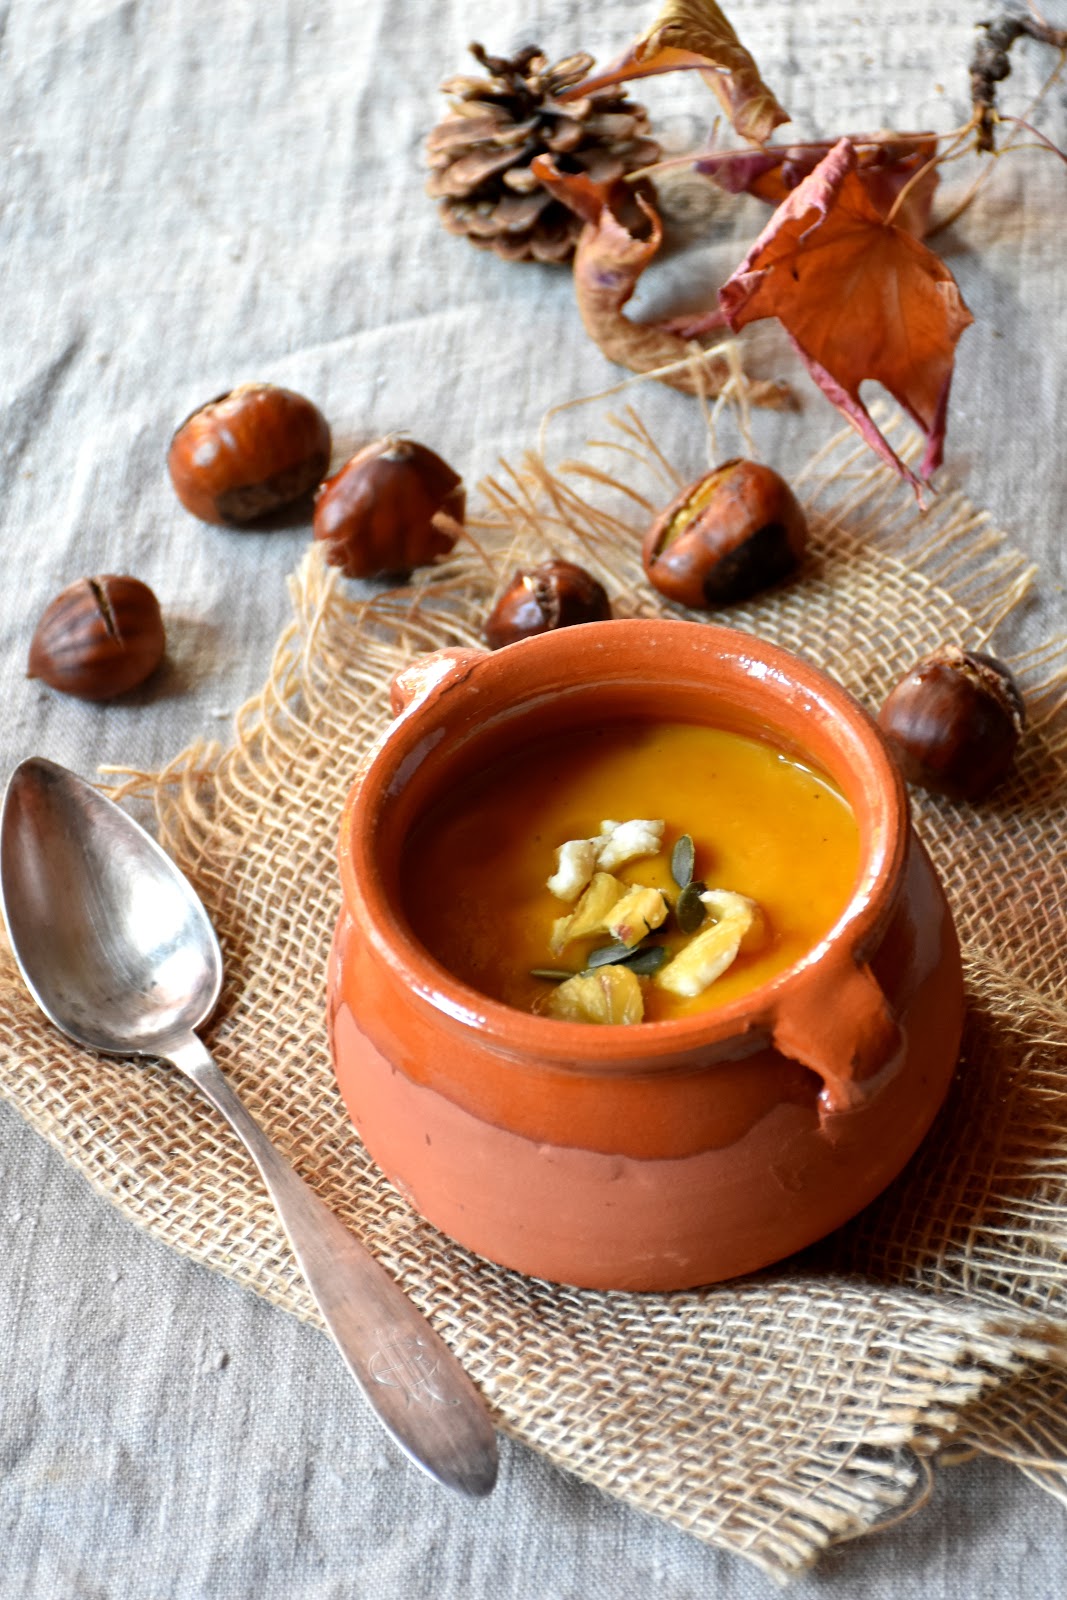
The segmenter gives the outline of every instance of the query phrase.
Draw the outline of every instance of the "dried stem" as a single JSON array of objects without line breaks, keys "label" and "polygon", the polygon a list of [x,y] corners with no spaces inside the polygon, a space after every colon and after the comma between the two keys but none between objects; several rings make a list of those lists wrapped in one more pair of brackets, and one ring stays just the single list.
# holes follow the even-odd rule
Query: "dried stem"
[{"label": "dried stem", "polygon": [[1035,13],[1006,15],[992,22],[979,23],[980,33],[970,65],[973,107],[977,128],[976,148],[980,152],[993,152],[995,148],[995,127],[999,119],[996,103],[997,85],[1009,76],[1011,71],[1010,50],[1018,39],[1025,36],[1047,44],[1061,51],[1067,51],[1067,29],[1052,27]]},{"label": "dried stem", "polygon": [[[1037,128],[1023,118],[1007,116],[1001,116],[998,120],[1002,123],[1011,123],[1029,132],[1038,143],[1036,147],[1044,148],[1060,158],[1067,165],[1067,153],[1061,150]],[[1036,148],[1032,145],[1019,145],[1014,148]]]},{"label": "dried stem", "polygon": [[[926,238],[931,238],[954,224],[972,204],[995,170],[995,163],[989,163],[984,166],[961,199],[948,214],[941,218],[927,231]],[[1067,52],[1062,52],[1058,61],[1037,93],[1025,109],[1024,116],[1029,118],[1045,99],[1060,77],[1067,62]],[[1020,147],[1020,137],[1018,131],[1013,131],[1004,145],[991,153],[998,159]]]},{"label": "dried stem", "polygon": [[920,166],[905,183],[896,197],[886,219],[887,226],[893,224],[899,211],[912,191],[928,172],[931,168],[951,159],[968,138],[975,127],[975,118],[956,131],[954,135],[942,136],[951,140],[948,147]]},{"label": "dried stem", "polygon": [[[837,135],[835,139],[795,140],[781,145],[769,144],[760,147],[764,153],[771,155],[792,151],[824,149],[838,138],[847,137],[855,149],[872,148],[899,144],[903,141],[932,137],[939,142],[956,140],[961,135],[973,131],[973,120],[944,134],[890,131],[883,134]],[[711,147],[666,158],[626,174],[623,181],[631,185],[639,180],[653,178],[667,171],[698,165],[701,161],[713,159],[717,163],[735,160],[751,160],[756,151],[752,145],[720,151]]]}]

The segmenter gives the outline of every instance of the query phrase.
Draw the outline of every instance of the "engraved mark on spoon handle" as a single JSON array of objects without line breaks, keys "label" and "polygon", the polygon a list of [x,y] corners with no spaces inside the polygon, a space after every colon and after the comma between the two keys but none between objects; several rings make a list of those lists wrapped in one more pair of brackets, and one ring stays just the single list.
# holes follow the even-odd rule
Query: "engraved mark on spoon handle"
[{"label": "engraved mark on spoon handle", "polygon": [[450,1407],[459,1404],[440,1374],[440,1360],[427,1340],[415,1335],[387,1335],[370,1357],[368,1368],[371,1378],[379,1385],[396,1387],[402,1391],[408,1404],[431,1407],[438,1406]]}]

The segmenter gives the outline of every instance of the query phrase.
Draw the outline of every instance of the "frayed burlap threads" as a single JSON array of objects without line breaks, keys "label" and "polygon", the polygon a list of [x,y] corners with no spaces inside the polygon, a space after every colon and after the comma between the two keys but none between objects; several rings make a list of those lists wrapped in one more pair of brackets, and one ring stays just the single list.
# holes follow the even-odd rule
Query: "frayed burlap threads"
[{"label": "frayed burlap threads", "polygon": [[[1067,1422],[1066,1135],[1059,1112],[1067,1082],[1067,981],[1060,961],[1067,921],[1063,650],[1055,645],[1017,663],[1036,719],[1015,778],[985,807],[961,808],[917,796],[917,823],[947,883],[966,946],[971,1004],[964,1060],[949,1103],[921,1152],[890,1192],[836,1237],[782,1267],[737,1284],[673,1296],[598,1295],[528,1280],[471,1257],[423,1223],[373,1169],[348,1123],[332,1080],[323,1019],[326,953],[339,902],[333,850],[339,808],[359,759],[388,724],[388,679],[414,655],[449,643],[479,643],[480,618],[516,562],[554,551],[579,558],[606,581],[619,614],[652,615],[667,609],[642,581],[637,546],[650,509],[673,493],[673,465],[630,412],[576,463],[550,471],[538,455],[486,485],[473,539],[448,564],[370,602],[355,602],[313,552],[292,582],[294,618],[279,641],[268,684],[238,717],[232,746],[197,745],[160,774],[122,773],[120,790],[152,801],[161,838],[201,891],[225,945],[228,985],[207,1042],[271,1135],[392,1270],[456,1350],[493,1405],[501,1426],[591,1483],[781,1577],[806,1567],[831,1542],[860,1535],[922,1505],[934,1460],[948,1448],[1004,1454],[1062,1496]],[[963,500],[945,498],[922,520],[892,478],[845,434],[811,463],[800,484],[813,518],[812,551],[801,580],[721,618],[814,658],[872,706],[900,671],[938,641],[979,647],[1032,581],[1028,568]],[[314,1312],[252,1167],[208,1108],[171,1074],[76,1052],[39,1018],[7,960],[0,971],[0,1091],[133,1221],[303,1318]]]}]

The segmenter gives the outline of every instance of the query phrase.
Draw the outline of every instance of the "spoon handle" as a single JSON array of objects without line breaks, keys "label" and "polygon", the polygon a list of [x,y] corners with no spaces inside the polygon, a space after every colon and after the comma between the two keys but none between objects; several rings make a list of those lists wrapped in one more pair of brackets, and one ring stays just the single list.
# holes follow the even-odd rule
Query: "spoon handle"
[{"label": "spoon handle", "polygon": [[275,1204],[309,1288],[354,1379],[381,1422],[412,1460],[438,1482],[472,1496],[488,1494],[495,1481],[498,1462],[495,1435],[484,1401],[460,1365],[418,1309],[371,1254],[313,1192],[270,1141],[227,1082],[199,1038],[191,1033],[166,1050],[166,1059],[190,1079],[224,1117],[250,1153]]}]

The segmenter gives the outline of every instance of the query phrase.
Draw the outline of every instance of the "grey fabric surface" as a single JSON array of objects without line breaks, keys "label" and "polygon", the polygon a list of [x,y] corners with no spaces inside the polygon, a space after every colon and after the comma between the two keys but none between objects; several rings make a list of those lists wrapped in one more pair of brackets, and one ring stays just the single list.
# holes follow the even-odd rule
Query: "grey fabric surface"
[{"label": "grey fabric surface", "polygon": [[[405,427],[452,459],[470,482],[531,442],[549,406],[605,388],[619,377],[580,333],[566,272],[508,266],[442,234],[421,188],[420,140],[439,112],[438,78],[462,68],[470,37],[500,51],[536,38],[559,57],[583,46],[609,60],[653,13],[633,0],[578,11],[561,0],[324,3],[253,5],[244,0],[0,0],[0,516],[7,577],[0,591],[0,754],[4,771],[35,750],[91,775],[99,762],[155,765],[204,732],[224,738],[231,713],[258,686],[287,611],[285,580],[307,543],[305,525],[239,534],[199,526],[176,506],[161,466],[170,430],[195,404],[251,376],[287,383],[316,399],[335,426],[335,460],[387,428]],[[399,1459],[363,1411],[326,1339],[169,1252],[115,1216],[7,1106],[0,1106],[1,1595],[7,1600],[272,1600],[276,1597],[420,1597],[764,1596],[774,1591],[766,1577],[567,1479],[525,1450],[504,1445],[502,1481],[492,1501],[474,1508],[446,1498]],[[941,243],[978,321],[962,342],[944,480],[961,485],[1043,565],[1039,594],[1007,630],[1006,644],[1031,645],[1067,623],[1064,583],[1067,262],[1060,239],[1065,173],[1053,156],[1033,151],[1004,162],[980,203]],[[739,0],[730,13],[803,132],[957,123],[966,116],[966,63],[980,4],[795,5]],[[1063,1509],[1002,1464],[980,1463],[946,1472],[929,1504],[912,1522],[835,1554],[795,1594],[906,1596],[1060,1595],[1067,1587]],[[75,576],[132,571],[156,588],[169,621],[170,659],[161,680],[123,704],[99,709],[63,699],[23,677],[28,638],[44,602]],[[766,212],[747,202],[682,230],[689,242],[649,276],[641,307],[692,305],[738,260]],[[759,449],[788,470],[831,434],[836,418],[813,396],[800,416],[756,418]],[[635,399],[682,469],[701,465],[704,438],[693,401],[645,386]],[[671,144],[701,139],[711,103],[706,91],[661,80],[639,92]],[[1053,62],[1025,45],[1004,103],[1021,112]],[[560,454],[579,449],[603,406],[561,416],[549,435]],[[1064,89],[1056,87],[1042,114],[1046,132],[1066,145]],[[776,365],[782,343],[756,329],[758,358]]]}]

